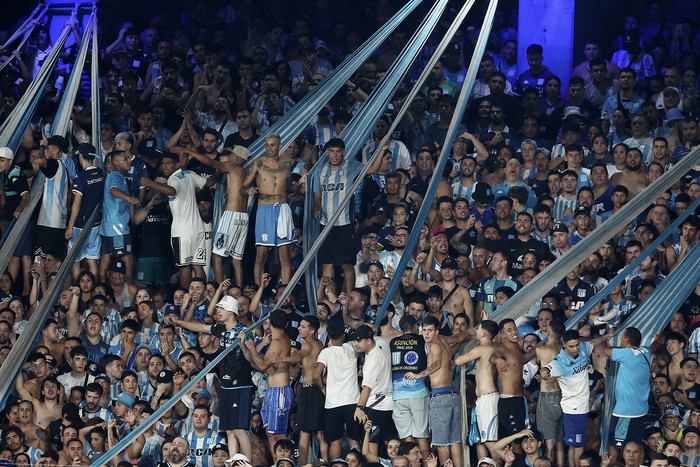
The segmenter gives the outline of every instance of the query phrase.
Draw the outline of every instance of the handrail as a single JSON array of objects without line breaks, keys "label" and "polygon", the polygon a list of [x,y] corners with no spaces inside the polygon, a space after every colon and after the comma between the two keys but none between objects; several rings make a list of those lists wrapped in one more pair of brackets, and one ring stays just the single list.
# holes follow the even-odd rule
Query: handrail
[{"label": "handrail", "polygon": [[414,227],[410,234],[403,254],[395,270],[394,276],[391,281],[386,296],[390,299],[384,300],[376,317],[375,325],[379,326],[393,296],[396,292],[401,281],[403,273],[412,257],[412,253],[418,243],[422,226],[425,221],[432,206],[432,201],[435,197],[440,179],[447,162],[450,157],[451,146],[450,142],[456,139],[457,131],[466,110],[467,104],[471,94],[481,59],[484,54],[499,0],[490,0],[489,4],[475,48],[470,61],[464,83],[455,107],[455,111],[452,117],[437,163],[434,168],[432,177],[422,204],[414,223]]},{"label": "handrail", "polygon": [[[358,48],[346,57],[344,61],[327,76],[316,89],[304,96],[294,107],[291,111],[284,115],[271,127],[270,132],[280,134],[282,141],[281,153],[285,151],[294,138],[305,128],[308,123],[318,112],[353,75],[358,68],[362,65],[399,25],[423,0],[410,0],[391,18],[384,24]],[[259,138],[248,148],[252,155],[243,167],[248,167],[259,157],[263,154],[264,138]]]},{"label": "handrail", "polygon": [[10,394],[13,389],[21,368],[28,357],[36,338],[42,331],[49,313],[52,309],[62,289],[71,272],[77,254],[86,240],[97,218],[99,209],[95,208],[89,218],[84,229],[80,233],[73,247],[69,252],[43,298],[29,320],[27,325],[16,341],[5,361],[0,368],[0,407],[4,408]]},{"label": "handrail", "polygon": [[562,277],[569,273],[574,266],[583,262],[588,255],[595,251],[621,228],[633,220],[655,201],[657,196],[669,188],[691,169],[696,163],[700,162],[700,145],[660,177],[651,185],[643,190],[599,227],[594,230],[573,247],[569,252],[552,263],[546,270],[539,274],[505,303],[496,317],[499,321],[508,318],[516,319],[539,299],[556,285]]},{"label": "handrail", "polygon": [[641,252],[639,256],[622,269],[604,288],[597,293],[569,318],[565,323],[566,329],[572,329],[577,326],[580,322],[596,305],[604,300],[612,291],[615,287],[624,281],[626,277],[630,275],[634,269],[640,265],[649,255],[671,235],[676,232],[676,230],[696,209],[700,208],[700,198],[698,198],[671,224]]},{"label": "handrail", "polygon": [[[167,402],[152,414],[127,436],[121,440],[100,458],[100,464],[91,464],[96,467],[107,462],[128,446],[133,439],[143,433],[182,397],[205,375],[210,372],[238,345],[240,339],[236,338],[233,343],[214,359],[181,389]],[[314,243],[311,250],[294,274],[289,283],[293,284],[299,281],[311,263],[312,258],[316,255],[323,242],[330,232],[330,229],[325,229]],[[275,306],[280,306],[293,291],[293,287],[286,287]],[[269,318],[269,314],[260,319],[249,328],[247,332],[249,334],[262,325],[265,320]],[[329,221],[331,225],[339,218],[344,208],[342,202],[340,209],[336,211]],[[358,176],[351,191],[355,190],[362,181]],[[442,11],[448,2],[442,0],[438,0],[437,4],[442,5]],[[343,201],[346,207],[350,197],[346,197]],[[436,12],[437,20],[440,12]],[[370,160],[367,166],[371,166]]]}]

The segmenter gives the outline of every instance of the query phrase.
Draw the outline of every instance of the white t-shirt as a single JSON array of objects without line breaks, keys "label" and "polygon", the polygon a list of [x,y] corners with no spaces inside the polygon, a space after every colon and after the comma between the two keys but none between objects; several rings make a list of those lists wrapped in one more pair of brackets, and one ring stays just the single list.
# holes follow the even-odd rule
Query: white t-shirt
[{"label": "white t-shirt", "polygon": [[325,408],[329,409],[349,405],[354,405],[358,403],[360,395],[358,384],[357,363],[357,356],[353,343],[345,343],[341,346],[334,346],[323,349],[319,354],[317,361],[325,365],[327,374]]},{"label": "white t-shirt", "polygon": [[383,337],[375,337],[375,347],[366,354],[363,370],[362,386],[366,386],[371,388],[370,396],[366,404],[366,407],[382,411],[389,411],[393,409],[391,365],[391,356],[388,342]]},{"label": "white t-shirt", "polygon": [[171,237],[180,237],[194,235],[205,231],[205,225],[201,218],[197,205],[195,188],[202,188],[206,182],[205,178],[191,171],[179,169],[168,178],[167,184],[178,192],[173,196],[169,196],[169,204],[173,218],[171,229]]},{"label": "white t-shirt", "polygon": [[57,379],[63,386],[65,390],[66,395],[68,396],[72,387],[79,386],[83,387],[87,384],[89,384],[95,381],[94,375],[88,375],[87,382],[86,381],[85,376],[78,378],[74,377],[71,372],[63,374],[57,377]]},{"label": "white t-shirt", "polygon": [[590,356],[593,350],[593,343],[581,341],[580,344],[580,349],[577,357],[571,357],[562,349],[552,362],[546,366],[550,371],[551,377],[556,377],[560,386],[562,392],[561,407],[563,413],[570,414],[586,414],[589,410],[589,399],[590,391],[588,381],[588,367],[590,360]]}]

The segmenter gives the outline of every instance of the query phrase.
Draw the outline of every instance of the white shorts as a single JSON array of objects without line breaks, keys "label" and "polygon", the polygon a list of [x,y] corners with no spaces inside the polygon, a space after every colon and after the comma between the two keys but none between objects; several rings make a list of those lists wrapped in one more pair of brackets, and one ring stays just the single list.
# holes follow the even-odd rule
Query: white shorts
[{"label": "white shorts", "polygon": [[204,231],[194,235],[176,237],[172,237],[171,242],[175,260],[177,266],[184,266],[193,265],[206,266],[207,261],[206,235]]},{"label": "white shorts", "polygon": [[499,392],[491,392],[477,397],[475,411],[476,409],[477,422],[481,442],[494,441],[498,441],[498,410]]},{"label": "white shorts", "polygon": [[213,254],[223,257],[230,256],[237,260],[242,260],[247,238],[249,218],[248,213],[229,211],[224,211],[218,225],[217,231],[214,237]]}]

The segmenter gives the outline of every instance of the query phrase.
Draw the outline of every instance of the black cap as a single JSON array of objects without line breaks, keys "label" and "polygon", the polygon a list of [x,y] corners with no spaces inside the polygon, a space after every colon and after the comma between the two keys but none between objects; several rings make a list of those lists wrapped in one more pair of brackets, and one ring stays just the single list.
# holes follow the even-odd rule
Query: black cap
[{"label": "black cap", "polygon": [[493,193],[489,184],[485,182],[477,182],[472,195],[472,198],[476,201],[483,204],[488,204],[493,202],[494,197]]},{"label": "black cap", "polygon": [[374,332],[370,326],[366,325],[362,325],[355,329],[354,336],[354,340],[371,339],[374,337]]},{"label": "black cap", "polygon": [[560,222],[556,222],[558,223],[555,223],[552,229],[552,232],[562,232],[569,233],[569,231],[566,225]]},{"label": "black cap", "polygon": [[214,203],[212,202],[214,201],[210,191],[206,189],[199,191],[196,195],[196,201],[197,203],[205,201]]},{"label": "black cap", "polygon": [[455,260],[449,257],[447,257],[442,261],[441,265],[441,269],[458,269],[457,264]]},{"label": "black cap", "polygon": [[590,213],[588,209],[582,206],[581,206],[575,209],[574,216],[575,217],[582,215],[590,217]]},{"label": "black cap", "polygon": [[93,158],[97,157],[97,150],[92,144],[88,143],[81,143],[76,150],[76,154],[80,155],[86,158]]},{"label": "black cap", "polygon": [[124,262],[120,260],[112,260],[110,263],[109,267],[109,271],[117,272],[126,273],[126,268]]},{"label": "black cap", "polygon": [[156,382],[159,383],[170,383],[172,382],[174,373],[172,371],[168,370],[162,370],[158,375],[156,378]]},{"label": "black cap", "polygon": [[223,451],[229,454],[229,450],[227,445],[222,443],[218,443],[211,449],[212,454],[216,452],[217,451]]},{"label": "black cap", "polygon": [[54,145],[58,147],[62,152],[67,153],[69,150],[68,140],[64,137],[60,135],[56,135],[49,137],[47,141],[49,145]]}]

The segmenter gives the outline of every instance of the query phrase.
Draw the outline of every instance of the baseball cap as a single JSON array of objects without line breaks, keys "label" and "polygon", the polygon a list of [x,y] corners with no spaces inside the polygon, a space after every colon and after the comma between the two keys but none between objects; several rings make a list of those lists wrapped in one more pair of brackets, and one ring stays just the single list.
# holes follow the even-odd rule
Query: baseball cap
[{"label": "baseball cap", "polygon": [[100,374],[96,376],[95,377],[95,381],[100,380],[104,380],[109,384],[111,384],[111,381],[109,377],[105,374]]},{"label": "baseball cap", "polygon": [[246,147],[238,145],[234,147],[231,151],[231,153],[246,161],[248,160],[251,154],[251,153]]},{"label": "baseball cap", "polygon": [[527,144],[533,145],[536,151],[538,148],[538,146],[536,141],[532,139],[525,139],[521,142],[520,147],[521,148]]},{"label": "baseball cap", "polygon": [[442,261],[441,265],[441,269],[447,269],[445,268],[452,269],[458,269],[456,261],[449,257],[447,257]]},{"label": "baseball cap", "polygon": [[558,223],[555,223],[552,229],[553,232],[563,232],[568,233],[569,231],[566,225],[560,222],[556,222]]},{"label": "baseball cap", "polygon": [[117,260],[113,260],[112,262],[111,260],[109,267],[109,271],[117,272],[126,273],[126,268],[124,262]]},{"label": "baseball cap", "polygon": [[125,405],[130,408],[135,404],[135,398],[129,394],[122,392],[117,396],[116,401]]},{"label": "baseball cap", "polygon": [[164,311],[164,315],[171,314],[175,314],[180,315],[180,307],[176,305],[171,304],[166,306]]},{"label": "baseball cap", "polygon": [[374,337],[374,332],[370,326],[366,325],[362,325],[355,329],[354,340],[371,339]]},{"label": "baseball cap", "polygon": [[212,449],[212,454],[217,451],[221,451],[219,450],[226,452],[228,455],[229,451],[228,446],[225,444],[221,443],[217,443]]},{"label": "baseball cap", "polygon": [[275,465],[275,466],[279,466],[282,461],[285,461],[291,463],[292,467],[296,465],[294,461],[292,459],[285,457],[279,457],[276,462]]},{"label": "baseball cap", "polygon": [[330,462],[331,466],[338,464],[341,464],[345,466],[346,467],[348,467],[348,463],[342,458],[337,458],[333,460]]},{"label": "baseball cap", "polygon": [[14,152],[8,147],[0,147],[0,158],[11,160],[15,159],[14,158]]},{"label": "baseball cap", "polygon": [[53,145],[58,147],[61,152],[67,153],[69,150],[68,141],[64,136],[58,135],[54,135],[49,137],[47,141],[49,145]]},{"label": "baseball cap", "polygon": [[91,144],[89,143],[81,143],[78,147],[76,151],[76,154],[82,155],[84,157],[90,157],[94,158],[97,157],[97,151],[95,147]]},{"label": "baseball cap", "polygon": [[320,458],[319,459],[315,459],[311,464],[312,467],[316,467],[327,466],[328,464],[324,459]]},{"label": "baseball cap", "polygon": [[582,215],[590,217],[590,213],[589,210],[582,206],[581,206],[577,208],[576,209],[574,213],[574,217],[578,217],[578,216]]},{"label": "baseball cap", "polygon": [[582,115],[580,107],[576,106],[566,106],[562,117],[562,121],[573,115],[582,117],[584,115]]},{"label": "baseball cap", "polygon": [[204,399],[211,400],[212,400],[212,396],[210,392],[206,389],[199,389],[193,393],[193,396],[197,395]]},{"label": "baseball cap", "polygon": [[173,378],[173,372],[169,370],[162,370],[158,375],[156,378],[156,382],[159,383],[168,383],[172,382]]},{"label": "baseball cap", "polygon": [[486,464],[490,465],[494,467],[497,467],[495,462],[492,458],[486,457],[484,457],[480,459],[477,464],[477,467],[481,465],[482,464]]},{"label": "baseball cap", "polygon": [[225,295],[216,305],[216,307],[220,307],[230,312],[234,312],[237,316],[240,313],[238,312],[239,306],[238,301],[233,297],[229,295]]},{"label": "baseball cap", "polygon": [[677,406],[667,406],[663,412],[662,417],[662,418],[668,416],[675,416],[679,418],[681,418],[680,412]]}]

